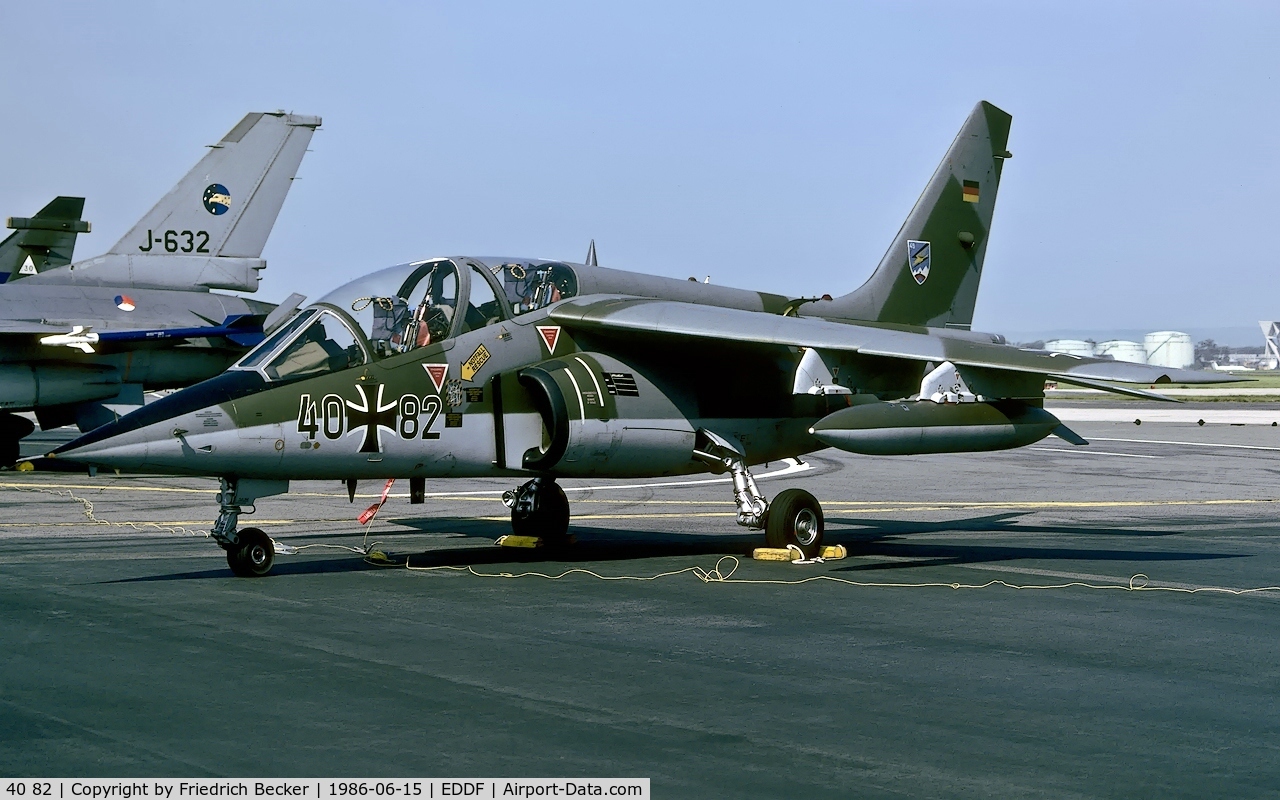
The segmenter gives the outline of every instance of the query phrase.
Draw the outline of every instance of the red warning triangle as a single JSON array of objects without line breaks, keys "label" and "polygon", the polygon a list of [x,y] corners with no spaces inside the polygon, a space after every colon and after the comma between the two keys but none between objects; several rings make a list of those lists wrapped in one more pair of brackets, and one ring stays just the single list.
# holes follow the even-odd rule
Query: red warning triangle
[{"label": "red warning triangle", "polygon": [[444,364],[424,364],[422,365],[430,377],[437,393],[441,391],[448,372],[448,363]]},{"label": "red warning triangle", "polygon": [[537,331],[542,337],[547,346],[549,354],[553,355],[560,335],[561,330],[561,326],[537,326]]}]

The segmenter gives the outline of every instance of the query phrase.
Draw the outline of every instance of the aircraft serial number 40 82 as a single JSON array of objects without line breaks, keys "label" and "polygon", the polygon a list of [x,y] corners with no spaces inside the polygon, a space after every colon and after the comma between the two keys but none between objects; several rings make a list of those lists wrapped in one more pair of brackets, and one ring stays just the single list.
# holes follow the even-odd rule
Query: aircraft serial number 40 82
[{"label": "aircraft serial number 40 82", "polygon": [[1011,117],[984,101],[975,107],[881,262],[862,288],[838,298],[795,298],[567,263],[515,258],[436,258],[385,269],[343,286],[303,311],[222,375],[164,398],[59,448],[58,457],[130,470],[221,477],[220,513],[212,532],[236,575],[264,575],[274,563],[273,541],[257,528],[236,529],[242,506],[288,489],[289,479],[410,478],[413,499],[420,501],[426,477],[512,477],[521,484],[506,496],[514,530],[554,544],[566,540],[570,507],[556,479],[569,477],[625,478],[730,472],[739,525],[764,530],[767,543],[816,553],[823,541],[823,509],[809,492],[789,488],[768,502],[753,480],[750,466],[831,447],[867,454],[908,454],[994,450],[1028,445],[1052,434],[1086,444],[1042,407],[1045,379],[1143,396],[1157,395],[1104,382],[1221,382],[1222,376],[1010,347],[998,336],[969,331],[1006,147]]}]

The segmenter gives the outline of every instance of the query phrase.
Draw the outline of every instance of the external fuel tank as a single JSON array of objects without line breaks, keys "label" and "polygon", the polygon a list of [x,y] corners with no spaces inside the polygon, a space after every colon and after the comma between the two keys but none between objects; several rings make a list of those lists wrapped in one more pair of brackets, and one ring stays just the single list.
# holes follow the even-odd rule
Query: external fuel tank
[{"label": "external fuel tank", "polygon": [[1045,438],[1061,424],[1055,416],[1041,408],[1015,401],[942,404],[925,400],[898,402],[878,402],[841,409],[819,420],[809,431],[825,444],[851,452],[870,455],[901,455],[998,450],[1025,446]]}]

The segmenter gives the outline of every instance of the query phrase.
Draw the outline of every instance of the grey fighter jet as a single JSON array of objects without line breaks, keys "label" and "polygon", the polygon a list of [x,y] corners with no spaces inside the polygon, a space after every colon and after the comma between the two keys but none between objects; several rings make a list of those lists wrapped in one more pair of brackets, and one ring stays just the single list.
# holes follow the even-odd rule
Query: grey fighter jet
[{"label": "grey fighter jet", "polygon": [[553,546],[566,541],[570,516],[560,477],[617,478],[730,472],[739,525],[762,530],[768,544],[817,553],[823,542],[823,511],[811,493],[789,488],[768,501],[752,478],[752,466],[834,446],[857,453],[908,454],[994,450],[1028,445],[1054,433],[1075,444],[1087,444],[1043,408],[1045,379],[1145,396],[1158,395],[1109,383],[1215,382],[1219,376],[1008,346],[1000,336],[969,331],[1006,150],[1011,116],[984,101],[973,110],[881,262],[864,286],[839,298],[797,298],[555,261],[515,258],[437,257],[385,269],[343,286],[302,311],[224,374],[150,405],[56,450],[57,457],[127,470],[221,477],[220,514],[211,532],[238,576],[266,575],[275,560],[275,544],[260,528],[238,528],[238,516],[257,499],[287,491],[290,479],[409,479],[412,500],[421,501],[427,478],[509,477],[518,484],[507,495],[513,530]]},{"label": "grey fighter jet", "polygon": [[11,464],[18,457],[18,441],[34,429],[29,420],[12,412],[33,411],[43,429],[75,423],[84,431],[117,418],[119,411],[142,404],[143,390],[183,387],[219,374],[263,338],[263,327],[276,306],[211,290],[256,291],[265,262],[260,256],[320,117],[277,113],[249,113],[105,255],[68,264],[75,233],[89,230],[78,218],[83,199],[61,197],[34,218],[9,221],[20,230],[0,245],[0,255],[17,264],[0,287],[0,464]]}]

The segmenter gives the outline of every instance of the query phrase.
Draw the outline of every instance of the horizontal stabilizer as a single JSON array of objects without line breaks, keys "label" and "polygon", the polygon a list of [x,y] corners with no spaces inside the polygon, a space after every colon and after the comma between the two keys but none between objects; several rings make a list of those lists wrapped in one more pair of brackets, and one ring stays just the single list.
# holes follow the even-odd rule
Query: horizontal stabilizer
[{"label": "horizontal stabilizer", "polygon": [[1157,393],[1128,387],[1119,387],[1104,382],[1076,377],[1052,374],[1047,376],[1047,379],[1082,387],[1145,399],[1177,403],[1182,401]]}]

